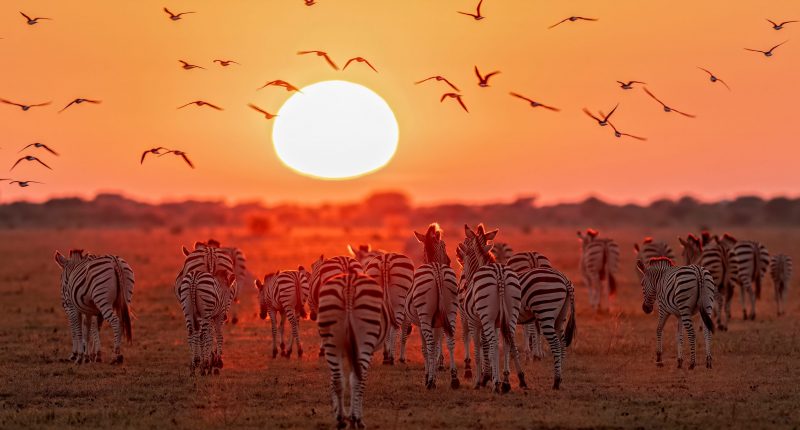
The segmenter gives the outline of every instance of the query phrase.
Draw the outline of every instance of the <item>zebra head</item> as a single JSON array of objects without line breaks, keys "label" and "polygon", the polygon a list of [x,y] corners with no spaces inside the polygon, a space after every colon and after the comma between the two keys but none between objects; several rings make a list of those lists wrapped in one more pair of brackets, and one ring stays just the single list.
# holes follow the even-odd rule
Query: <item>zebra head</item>
[{"label": "zebra head", "polygon": [[355,247],[348,245],[348,251],[352,257],[359,261],[362,265],[366,266],[369,261],[376,257],[380,256],[382,253],[381,251],[373,250],[369,244],[364,245],[359,245]]},{"label": "zebra head", "polygon": [[582,244],[583,248],[585,249],[587,245],[596,239],[599,234],[598,231],[588,227],[585,233],[581,231],[577,231],[577,235]]},{"label": "zebra head", "polygon": [[656,297],[657,287],[660,282],[663,274],[675,264],[667,257],[655,257],[650,259],[646,266],[641,260],[637,260],[637,268],[642,275],[641,281],[643,294],[643,302],[642,309],[647,314],[652,312]]},{"label": "zebra head", "polygon": [[692,234],[688,234],[686,239],[679,237],[678,239],[683,249],[681,253],[685,260],[686,264],[694,264],[698,262],[702,253],[703,247],[703,243],[699,238]]},{"label": "zebra head", "polygon": [[319,289],[321,285],[321,267],[324,261],[324,255],[320,255],[318,259],[311,264],[311,273],[309,278],[310,288],[310,292],[308,300],[310,313],[310,318],[312,321],[316,321],[319,295]]},{"label": "zebra head", "polygon": [[502,242],[495,242],[491,252],[495,257],[497,262],[502,264],[506,264],[513,254],[513,250],[509,244]]},{"label": "zebra head", "polygon": [[423,244],[423,264],[432,263],[441,263],[450,266],[451,261],[446,251],[446,245],[443,239],[443,231],[437,223],[431,223],[424,235],[415,231],[414,234],[417,240]]},{"label": "zebra head", "polygon": [[255,285],[258,291],[260,313],[259,315],[262,320],[266,318],[268,311],[270,305],[269,300],[268,292],[270,283],[279,272],[278,272],[265,275],[263,282],[257,279],[255,281]]},{"label": "zebra head", "polygon": [[462,275],[465,279],[469,280],[478,268],[484,265],[496,262],[494,255],[491,252],[493,245],[488,242],[495,238],[498,232],[498,228],[488,233],[481,222],[475,232],[465,223],[465,238],[463,242],[458,245],[457,255],[460,263],[463,267]]}]

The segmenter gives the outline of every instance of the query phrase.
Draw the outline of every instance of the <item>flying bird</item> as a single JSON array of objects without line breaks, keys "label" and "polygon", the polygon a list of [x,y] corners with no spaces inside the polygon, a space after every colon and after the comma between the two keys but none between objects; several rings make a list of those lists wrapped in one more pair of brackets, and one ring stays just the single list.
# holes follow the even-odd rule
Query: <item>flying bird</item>
[{"label": "flying bird", "polygon": [[466,12],[458,11],[456,12],[463,15],[474,17],[472,18],[477,21],[480,20],[484,19],[485,17],[481,15],[481,8],[483,1],[484,0],[480,0],[476,8],[476,13],[470,13]]},{"label": "flying bird", "polygon": [[168,14],[169,14],[169,19],[173,20],[171,21],[176,21],[182,19],[182,15],[197,13],[192,11],[179,13],[177,14],[173,14],[166,6],[162,9]]},{"label": "flying bird", "polygon": [[215,63],[219,63],[221,66],[226,67],[230,65],[231,64],[235,64],[239,65],[241,64],[233,60],[222,60],[216,59],[212,61]]},{"label": "flying bird", "polygon": [[756,49],[744,48],[745,50],[754,52],[758,52],[764,54],[765,57],[769,57],[773,56],[773,50],[789,41],[787,39],[786,41],[774,46],[767,51],[758,50]]},{"label": "flying bird", "polygon": [[190,102],[178,107],[177,109],[181,109],[190,105],[195,105],[200,107],[207,106],[217,110],[220,111],[224,110],[224,109],[211,103],[200,100]]},{"label": "flying bird", "polygon": [[316,2],[315,0],[304,0],[305,5],[308,6],[312,6],[317,3]]},{"label": "flying bird", "polygon": [[418,81],[415,82],[415,85],[417,85],[430,80],[433,79],[444,82],[456,91],[460,91],[457,87],[444,77],[440,76],[436,75],[438,76],[434,76]]},{"label": "flying bird", "polygon": [[462,95],[455,93],[446,93],[441,96],[440,102],[442,102],[447,98],[452,98],[456,99],[463,109],[468,113],[470,112],[468,110],[462,99]]},{"label": "flying bird", "polygon": [[583,108],[583,112],[590,117],[596,121],[597,121],[600,126],[604,126],[608,125],[608,121],[618,107],[618,103],[610,112],[608,115],[604,115],[601,111],[600,114],[601,118],[597,117],[586,108]]},{"label": "flying bird", "polygon": [[258,89],[259,90],[264,88],[268,86],[277,86],[285,88],[289,92],[293,91],[302,92],[296,87],[283,80],[274,80],[269,82],[268,82]]},{"label": "flying bird", "polygon": [[769,19],[766,20],[771,23],[773,29],[775,30],[779,30],[783,29],[784,25],[791,23],[795,23],[799,21],[795,20],[785,21],[784,22],[778,23]]},{"label": "flying bird", "polygon": [[168,150],[168,151],[158,155],[160,157],[171,153],[177,156],[178,156],[182,157],[185,162],[192,168],[194,169],[195,167],[191,161],[189,159],[186,153],[182,151],[178,150]]},{"label": "flying bird", "polygon": [[13,180],[8,183],[11,184],[9,185],[17,183],[19,187],[28,187],[30,183],[43,184],[42,182],[33,181],[27,180],[29,181],[23,181]]},{"label": "flying bird", "polygon": [[51,148],[45,144],[39,143],[35,143],[29,144],[22,148],[18,153],[23,151],[28,148],[33,146],[35,148],[42,148],[51,153],[54,155],[59,156],[59,154]]},{"label": "flying bird", "polygon": [[644,91],[652,98],[662,105],[664,112],[675,112],[690,118],[695,118],[695,115],[689,114],[675,109],[668,106],[660,100],[645,87],[644,86]]},{"label": "flying bird", "polygon": [[14,102],[4,99],[0,99],[0,102],[7,104],[16,106],[20,107],[23,111],[27,111],[33,107],[38,107],[50,105],[51,103],[50,101],[43,103],[27,105],[22,104]]},{"label": "flying bird", "polygon": [[488,74],[484,76],[481,75],[477,67],[478,66],[474,66],[474,71],[479,81],[478,84],[481,87],[487,87],[489,86],[488,81],[491,77],[502,72],[498,71],[495,71]]},{"label": "flying bird", "polygon": [[514,97],[527,101],[530,105],[530,106],[535,108],[538,107],[542,107],[549,110],[558,112],[560,109],[540,103],[529,98],[514,92],[510,92],[509,94]]},{"label": "flying bird", "polygon": [[264,115],[267,120],[270,120],[279,115],[275,114],[272,114],[266,111],[251,103],[252,104],[248,104],[249,107],[254,110]]},{"label": "flying bird", "polygon": [[591,21],[598,21],[598,19],[596,18],[590,18],[578,16],[572,16],[562,20],[555,24],[551,25],[548,29],[551,29],[567,21],[574,22],[578,20]]},{"label": "flying bird", "polygon": [[20,11],[20,14],[27,20],[27,24],[29,25],[33,25],[37,24],[39,20],[52,20],[51,18],[41,17],[32,18],[26,14]]},{"label": "flying bird", "polygon": [[28,156],[30,155],[19,158],[9,170],[13,170],[20,162],[25,161],[35,161],[47,168],[51,170],[53,169],[36,157],[34,156]]},{"label": "flying bird", "polygon": [[615,81],[620,84],[620,88],[627,90],[633,89],[633,84],[647,84],[644,82],[632,80],[627,82],[619,81]]},{"label": "flying bird", "polygon": [[205,68],[201,66],[191,64],[183,60],[178,60],[182,65],[181,67],[186,70],[189,70],[197,68],[204,69],[205,71]]},{"label": "flying bird", "polygon": [[103,102],[99,100],[86,99],[82,98],[76,98],[58,112],[59,114],[74,104],[80,104],[85,102],[95,104],[99,104]]},{"label": "flying bird", "polygon": [[614,131],[614,133],[615,137],[620,138],[623,136],[625,136],[642,141],[646,141],[647,139],[648,138],[632,135],[627,133],[621,132],[611,123],[610,122],[608,123]]},{"label": "flying bird", "polygon": [[335,70],[339,70],[338,66],[335,64],[326,52],[317,50],[313,50],[309,51],[298,51],[297,54],[298,55],[316,54],[318,56],[323,57],[330,66]]},{"label": "flying bird", "polygon": [[169,151],[169,149],[164,147],[155,147],[157,148],[152,148],[143,152],[141,156],[140,163],[141,164],[143,164],[143,162],[148,154],[161,155],[162,155],[160,151],[165,150]]},{"label": "flying bird", "polygon": [[355,61],[359,63],[364,63],[370,67],[371,69],[377,73],[378,71],[373,67],[371,63],[362,57],[355,57],[348,60],[342,70],[345,70],[352,61]]},{"label": "flying bird", "polygon": [[709,78],[712,83],[718,82],[722,83],[730,92],[730,88],[726,82],[719,78],[710,71],[704,68],[698,66],[698,70],[699,69],[705,72],[709,75]]}]

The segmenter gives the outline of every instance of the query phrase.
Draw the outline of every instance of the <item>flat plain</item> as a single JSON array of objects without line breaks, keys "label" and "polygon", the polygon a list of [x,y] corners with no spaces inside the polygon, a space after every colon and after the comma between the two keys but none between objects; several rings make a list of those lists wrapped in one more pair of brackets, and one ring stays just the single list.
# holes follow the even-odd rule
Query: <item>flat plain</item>
[{"label": "flat plain", "polygon": [[[250,268],[258,277],[268,271],[308,264],[320,254],[344,254],[346,244],[370,242],[384,249],[401,250],[407,239],[374,230],[297,230],[266,237],[249,237],[239,230],[201,229],[174,234],[162,229],[88,229],[40,230],[3,230],[0,237],[0,428],[332,428],[328,370],[315,353],[319,343],[314,321],[301,321],[304,356],[272,359],[269,321],[258,320],[255,288],[243,286],[241,303],[235,306],[239,321],[226,327],[224,367],[220,376],[189,376],[185,324],[173,292],[173,282],[182,262],[181,246],[212,237],[245,250]],[[735,295],[729,332],[716,332],[713,343],[714,368],[677,369],[675,365],[675,319],[669,321],[665,330],[665,368],[655,367],[655,316],[641,312],[641,289],[634,275],[632,243],[646,235],[669,240],[675,249],[681,229],[611,229],[601,232],[617,239],[623,249],[618,292],[610,312],[595,314],[586,305],[587,292],[578,274],[579,246],[574,229],[550,228],[523,232],[502,230],[498,239],[508,242],[517,250],[537,250],[545,254],[576,283],[578,336],[574,346],[569,349],[561,391],[552,391],[552,358],[524,363],[530,390],[519,390],[512,375],[512,392],[502,395],[472,388],[472,381],[463,380],[463,350],[460,340],[455,351],[463,386],[457,390],[450,389],[444,371],[435,390],[424,389],[419,336],[415,329],[408,346],[409,363],[383,366],[377,352],[367,383],[364,419],[369,428],[392,429],[403,428],[794,428],[800,425],[800,308],[794,291],[790,290],[787,315],[777,318],[771,281],[765,280],[756,321],[742,321],[738,290]],[[124,365],[109,365],[110,329],[103,327],[105,363],[80,365],[63,362],[72,349],[67,322],[61,306],[59,269],[52,258],[54,251],[81,248],[97,253],[114,253],[127,259],[137,275],[132,307],[135,313],[133,344],[123,344]],[[784,252],[800,262],[800,229],[732,230],[737,237],[762,240],[772,252]],[[444,226],[450,253],[464,232],[459,226]],[[702,362],[702,337],[697,346]]]}]

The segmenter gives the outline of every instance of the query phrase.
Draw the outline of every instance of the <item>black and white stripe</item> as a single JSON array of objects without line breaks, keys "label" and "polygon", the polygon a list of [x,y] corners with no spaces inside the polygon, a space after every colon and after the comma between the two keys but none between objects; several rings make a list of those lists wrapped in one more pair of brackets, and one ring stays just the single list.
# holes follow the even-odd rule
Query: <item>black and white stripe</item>
[{"label": "black and white stripe", "polygon": [[[319,295],[320,287],[329,279],[338,275],[354,272],[363,273],[363,267],[359,261],[349,256],[338,256],[326,259],[321,254],[318,259],[312,263],[311,267],[310,286],[310,293],[308,299],[310,318],[312,321],[316,321],[319,304]],[[322,357],[324,352],[321,344],[318,356]]]},{"label": "black and white stripe", "polygon": [[216,246],[210,246],[206,243],[202,242],[196,242],[194,246],[194,250],[189,251],[186,247],[182,247],[182,251],[185,257],[183,267],[176,277],[175,286],[176,297],[182,279],[189,273],[195,271],[202,271],[214,275],[222,286],[228,282],[228,275],[235,275],[234,265],[234,261],[228,252]]},{"label": "black and white stripe", "polygon": [[[256,280],[255,284],[259,292],[260,318],[264,320],[268,314],[271,322],[273,344],[272,357],[276,358],[278,353],[277,340],[277,314],[280,314],[280,353],[282,357],[290,358],[294,342],[297,342],[298,357],[302,357],[303,351],[299,335],[299,320],[306,317],[305,304],[308,298],[310,289],[309,273],[301,266],[298,270],[288,270],[266,275],[263,282]],[[291,326],[291,336],[287,351],[284,340],[284,328],[287,318]]]},{"label": "black and white stripe", "polygon": [[502,264],[507,265],[509,260],[514,254],[512,247],[506,243],[502,242],[495,242],[491,251],[492,255],[494,255],[496,262]]},{"label": "black and white stripe", "polygon": [[[730,252],[730,258],[736,274],[735,278],[740,287],[743,316],[746,321],[748,319],[755,320],[755,308],[756,300],[760,299],[762,280],[769,267],[770,261],[770,256],[765,246],[755,241],[738,241]],[[748,316],[746,299],[749,299],[750,305],[750,311]]]},{"label": "black and white stripe", "polygon": [[770,268],[770,273],[775,289],[775,296],[777,311],[778,316],[784,315],[785,311],[783,308],[792,274],[792,259],[787,255],[783,254],[779,254],[772,257]]},{"label": "black and white stripe", "polygon": [[405,320],[405,305],[408,293],[411,288],[414,276],[414,268],[412,260],[403,254],[381,252],[366,259],[365,273],[378,282],[383,292],[384,305],[390,316],[389,324],[383,350],[383,363],[393,365],[394,361],[394,355],[399,329]]},{"label": "black and white stripe", "polygon": [[706,368],[712,368],[711,344],[714,327],[711,315],[714,304],[715,288],[710,272],[699,265],[675,266],[671,260],[662,257],[653,259],[647,264],[637,261],[637,268],[642,272],[643,306],[644,313],[651,313],[656,301],[658,305],[658,313],[656,362],[659,367],[663,366],[662,355],[663,349],[662,336],[665,323],[669,315],[674,315],[680,320],[677,325],[677,367],[681,368],[683,363],[682,346],[682,334],[685,329],[690,345],[690,360],[689,369],[694,369],[696,362],[696,344],[693,315],[699,311],[705,330],[703,330],[706,354]]},{"label": "black and white stripe", "polygon": [[[577,234],[582,243],[582,250],[580,262],[580,270],[589,292],[589,303],[593,310],[601,311],[603,299],[609,304],[610,298],[616,294],[616,281],[615,274],[618,268],[620,254],[618,245],[610,238],[598,238],[598,232],[589,228],[586,233],[578,231]],[[608,277],[607,286],[602,282]]]},{"label": "black and white stripe", "polygon": [[[634,244],[634,250],[636,254],[636,260],[641,261],[646,265],[651,259],[659,257],[664,257],[674,261],[676,259],[673,251],[669,244],[663,241],[657,241],[650,237],[646,237],[641,245],[637,243]],[[641,277],[641,273],[637,270],[636,271],[637,275]],[[679,240],[683,241],[680,237]]]},{"label": "black and white stripe", "polygon": [[[552,264],[548,257],[536,251],[514,253],[508,261],[507,265],[519,275],[527,271],[538,268],[553,268]],[[527,361],[541,359],[544,355],[540,339],[542,334],[539,327],[535,322],[523,324],[524,330],[524,347]]]},{"label": "black and white stripe", "polygon": [[[66,258],[56,250],[54,257],[55,261],[61,268],[61,289],[62,305],[68,317],[73,345],[70,360],[80,363],[92,361],[100,361],[100,344],[99,331],[102,320],[108,321],[114,333],[114,340],[112,364],[122,363],[123,359],[120,349],[121,340],[123,336],[130,342],[132,338],[131,316],[129,307],[132,297],[135,279],[133,271],[126,261],[119,257],[111,255],[96,256],[91,254],[86,254],[81,250],[71,250]],[[92,352],[93,357],[89,357],[90,349],[90,335],[93,339]]]},{"label": "black and white stripe", "polygon": [[[325,359],[331,372],[331,396],[338,429],[347,426],[345,417],[349,417],[350,426],[354,428],[364,428],[363,419],[363,399],[368,370],[374,352],[384,340],[388,323],[388,318],[383,305],[383,294],[377,282],[370,277],[350,266],[347,272],[327,278],[319,288],[319,302],[318,325],[323,347]],[[350,411],[345,412],[343,391],[345,377],[349,382],[351,390]]]},{"label": "black and white stripe", "polygon": [[736,280],[735,269],[732,264],[731,259],[731,251],[736,242],[735,238],[726,234],[720,239],[717,235],[703,247],[700,255],[699,264],[711,273],[716,288],[716,292],[714,310],[716,316],[717,328],[726,332],[731,315],[731,303],[734,291]]}]

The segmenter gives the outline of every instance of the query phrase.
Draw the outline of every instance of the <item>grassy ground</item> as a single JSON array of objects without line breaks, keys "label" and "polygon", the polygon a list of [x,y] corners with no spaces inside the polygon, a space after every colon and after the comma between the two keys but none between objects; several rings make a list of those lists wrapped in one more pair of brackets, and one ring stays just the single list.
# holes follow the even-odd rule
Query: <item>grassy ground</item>
[{"label": "grassy ground", "polygon": [[[308,263],[321,252],[331,255],[342,251],[346,242],[341,231],[296,232],[281,240],[244,238],[224,231],[196,231],[173,235],[160,230],[69,230],[65,231],[4,231],[0,238],[0,428],[329,428],[332,424],[327,368],[313,353],[319,344],[312,321],[303,321],[301,334],[307,354],[300,359],[270,359],[269,322],[258,320],[254,288],[246,287],[238,309],[240,323],[226,328],[225,367],[219,377],[189,377],[184,320],[172,291],[172,283],[182,261],[179,246],[212,236],[241,245],[256,273]],[[800,308],[791,295],[786,317],[776,318],[771,283],[767,282],[755,322],[742,322],[737,291],[730,331],[714,336],[714,369],[679,370],[675,368],[674,319],[665,328],[665,369],[654,366],[655,316],[641,313],[641,292],[634,280],[631,243],[646,234],[674,240],[679,231],[609,231],[623,246],[620,292],[611,314],[595,315],[585,307],[586,293],[577,274],[578,244],[573,230],[537,230],[529,234],[502,232],[503,239],[518,249],[536,249],[545,253],[578,284],[578,339],[569,352],[561,391],[551,391],[552,359],[525,364],[531,389],[502,395],[473,390],[462,377],[462,390],[448,389],[444,372],[437,390],[425,391],[417,331],[409,345],[410,364],[387,367],[376,358],[368,381],[365,406],[365,423],[372,428],[438,428],[683,427],[687,428],[792,427],[800,426],[800,357]],[[69,355],[71,344],[65,317],[60,305],[59,271],[52,259],[53,250],[80,246],[94,252],[113,252],[126,258],[136,271],[134,343],[124,346],[125,365],[115,367],[106,363],[78,366],[59,361]],[[734,231],[739,236],[762,240],[774,252],[785,252],[800,260],[800,230]],[[377,240],[372,232],[357,232],[347,235],[390,249],[400,247],[405,240]],[[451,252],[462,230],[447,229]],[[110,330],[106,329],[104,351],[109,358]],[[456,354],[461,368],[462,349],[459,341]]]}]

